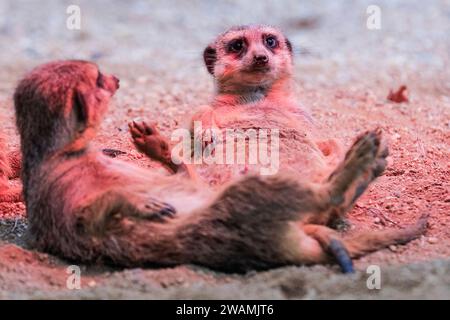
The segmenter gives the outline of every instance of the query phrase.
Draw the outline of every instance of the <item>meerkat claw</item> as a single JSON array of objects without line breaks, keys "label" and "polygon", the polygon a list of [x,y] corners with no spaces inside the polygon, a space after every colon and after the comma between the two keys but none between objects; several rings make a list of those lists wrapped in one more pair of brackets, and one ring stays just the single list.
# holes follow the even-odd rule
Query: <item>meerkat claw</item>
[{"label": "meerkat claw", "polygon": [[151,202],[145,205],[144,208],[143,218],[150,220],[154,220],[153,219],[162,221],[166,219],[167,218],[171,218],[175,217],[176,213],[177,213],[175,208],[171,205],[167,203],[158,201],[155,199],[151,199]]}]

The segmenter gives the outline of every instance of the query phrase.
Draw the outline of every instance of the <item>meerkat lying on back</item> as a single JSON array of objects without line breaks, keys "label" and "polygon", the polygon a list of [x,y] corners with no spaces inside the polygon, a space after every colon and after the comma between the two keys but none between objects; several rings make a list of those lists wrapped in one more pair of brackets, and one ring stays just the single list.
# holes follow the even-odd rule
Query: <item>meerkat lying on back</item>
[{"label": "meerkat lying on back", "polygon": [[[165,176],[104,155],[90,145],[119,83],[115,77],[102,74],[94,63],[80,61],[64,61],[42,65],[31,72],[19,83],[14,96],[17,126],[20,134],[23,159],[22,179],[29,223],[28,237],[33,247],[74,261],[88,263],[100,262],[128,267],[145,266],[171,266],[188,263],[197,264],[224,271],[241,272],[254,269],[263,269],[290,264],[308,264],[338,262],[345,272],[352,271],[351,258],[390,244],[408,241],[423,233],[426,223],[425,219],[405,229],[361,234],[349,239],[343,239],[332,230],[316,223],[326,221],[336,206],[346,206],[349,202],[343,193],[357,193],[355,186],[372,177],[375,164],[383,156],[380,152],[379,137],[373,133],[364,134],[349,152],[345,161],[324,184],[305,183],[283,176],[262,177],[250,176],[232,182],[218,191],[202,187],[178,174]],[[159,133],[148,126],[132,126],[136,143],[143,149],[159,138]],[[164,153],[165,148],[158,147],[153,149]]]}]

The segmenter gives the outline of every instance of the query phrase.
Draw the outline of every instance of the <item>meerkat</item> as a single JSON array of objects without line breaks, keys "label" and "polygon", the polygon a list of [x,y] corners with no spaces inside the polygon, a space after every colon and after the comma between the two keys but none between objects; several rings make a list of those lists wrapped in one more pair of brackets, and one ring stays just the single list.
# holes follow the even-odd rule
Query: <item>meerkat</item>
[{"label": "meerkat", "polygon": [[[341,189],[342,205],[333,206],[323,220],[315,219],[314,223],[320,225],[309,228],[322,230],[327,226],[334,228],[345,220],[347,213],[373,180],[384,172],[389,149],[381,140],[381,132],[377,130],[359,137],[345,157],[339,142],[333,139],[325,140],[321,139],[313,119],[297,101],[293,93],[293,53],[292,44],[281,31],[273,27],[257,25],[233,27],[217,37],[203,52],[204,62],[209,73],[215,78],[216,93],[210,105],[203,106],[193,115],[189,128],[194,139],[192,147],[197,143],[204,148],[210,145],[221,149],[226,142],[224,131],[229,129],[241,131],[275,129],[279,130],[279,142],[280,172],[300,180],[315,184],[329,184],[348,164],[348,159],[353,158],[354,149],[368,134],[376,137],[378,151],[371,170],[362,173],[358,178]],[[158,142],[166,139],[160,135],[155,133],[145,144],[139,134],[144,125],[131,124],[130,128],[132,136],[138,149],[153,159],[162,163],[173,172],[177,171],[177,166],[170,158],[171,152],[168,141]],[[220,185],[228,181],[257,170],[260,165],[251,165],[245,163],[227,165],[201,164],[197,170],[208,181]],[[201,131],[199,135],[195,127],[195,123],[201,123]],[[241,146],[249,152],[248,144]],[[147,132],[156,131],[154,126]],[[243,152],[235,148],[232,152]]]},{"label": "meerkat", "polygon": [[[403,230],[389,230],[376,233],[365,232],[344,240],[331,229],[315,223],[325,221],[334,207],[348,205],[347,190],[365,179],[371,179],[378,160],[383,157],[378,133],[368,132],[359,138],[343,162],[326,183],[314,184],[279,175],[267,177],[251,175],[233,181],[217,190],[198,186],[182,174],[165,175],[116,159],[111,159],[90,145],[107,110],[110,99],[119,87],[119,79],[102,73],[95,64],[83,61],[60,61],[38,66],[19,82],[14,95],[17,127],[20,135],[23,162],[22,175],[27,214],[29,223],[27,239],[32,247],[80,263],[103,263],[126,267],[152,266],[163,267],[189,263],[229,272],[243,272],[293,264],[338,263],[345,273],[353,271],[351,259],[393,243],[406,242],[420,235],[426,227],[426,217]],[[160,136],[145,126],[134,126],[136,141],[145,150],[147,140],[154,140]]]},{"label": "meerkat", "polygon": [[[19,202],[23,201],[22,191],[22,187],[15,186],[13,187],[9,185],[9,180],[15,179],[19,178],[22,164],[20,150],[12,151],[7,152],[6,136],[0,134],[0,203],[10,202]],[[102,152],[109,157],[113,158],[126,153],[119,150],[111,149],[102,149]]]},{"label": "meerkat", "polygon": [[[343,159],[344,153],[339,142],[334,139],[322,140],[312,117],[298,102],[294,94],[293,85],[293,50],[291,42],[281,31],[274,27],[261,25],[233,27],[220,35],[204,49],[203,57],[206,68],[215,80],[216,93],[210,105],[200,107],[192,117],[189,126],[193,140],[192,147],[199,143],[203,149],[213,146],[216,150],[225,149],[228,142],[225,131],[229,130],[243,132],[250,131],[259,132],[277,130],[279,141],[279,171],[306,181],[317,183],[326,182],[335,168]],[[261,163],[249,163],[248,158],[251,151],[248,143],[235,146],[234,153],[246,153],[247,158],[244,163],[238,163],[214,165],[202,163],[196,166],[196,171],[209,183],[221,185],[232,179],[249,173],[260,172]],[[381,143],[380,156],[377,160],[377,167],[374,171],[373,179],[382,173],[386,164],[387,146]],[[339,211],[334,212],[335,219],[331,220],[330,225],[335,225],[344,220],[348,207],[339,207]],[[163,163],[174,172],[174,165],[167,156],[163,159],[155,157],[147,151],[148,156]],[[367,187],[370,179],[366,179],[358,187],[358,192],[353,200],[353,204]],[[196,124],[200,124],[201,132],[197,132]],[[380,138],[382,133],[376,133]],[[154,148],[149,144],[148,149]]]},{"label": "meerkat", "polygon": [[19,187],[9,187],[9,179],[13,179],[19,177],[20,167],[20,154],[17,152],[7,152],[6,144],[4,136],[0,135],[0,202],[17,202],[22,201],[22,189]]}]

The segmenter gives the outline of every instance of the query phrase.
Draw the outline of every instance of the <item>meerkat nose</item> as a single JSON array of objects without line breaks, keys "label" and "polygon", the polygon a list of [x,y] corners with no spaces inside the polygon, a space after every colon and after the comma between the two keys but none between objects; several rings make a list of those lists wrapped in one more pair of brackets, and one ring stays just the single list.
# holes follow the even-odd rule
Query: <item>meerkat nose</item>
[{"label": "meerkat nose", "polygon": [[257,54],[259,55],[255,55],[253,61],[254,59],[254,63],[260,65],[265,65],[268,61],[268,56],[264,54]]}]

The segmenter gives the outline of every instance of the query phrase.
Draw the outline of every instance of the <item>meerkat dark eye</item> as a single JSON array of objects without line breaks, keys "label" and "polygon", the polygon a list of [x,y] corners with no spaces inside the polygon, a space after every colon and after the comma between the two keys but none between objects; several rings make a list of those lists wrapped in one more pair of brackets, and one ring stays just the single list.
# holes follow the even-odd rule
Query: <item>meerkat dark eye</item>
[{"label": "meerkat dark eye", "polygon": [[243,40],[241,39],[237,39],[232,41],[231,41],[228,46],[228,50],[231,52],[237,53],[243,50],[244,46],[245,45]]},{"label": "meerkat dark eye", "polygon": [[267,46],[268,47],[272,49],[277,47],[278,45],[278,40],[273,36],[269,36],[265,38],[265,42]]}]

